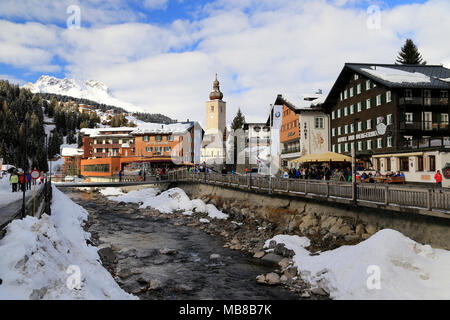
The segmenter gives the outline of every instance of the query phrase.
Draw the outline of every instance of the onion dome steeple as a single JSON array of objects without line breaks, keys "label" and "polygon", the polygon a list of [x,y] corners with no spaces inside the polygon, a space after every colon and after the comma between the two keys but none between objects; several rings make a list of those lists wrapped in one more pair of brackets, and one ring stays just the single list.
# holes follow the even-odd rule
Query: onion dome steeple
[{"label": "onion dome steeple", "polygon": [[217,78],[217,72],[216,74],[216,78],[214,82],[213,83],[213,90],[210,94],[210,100],[222,100],[223,98],[223,94],[220,90],[220,84]]}]

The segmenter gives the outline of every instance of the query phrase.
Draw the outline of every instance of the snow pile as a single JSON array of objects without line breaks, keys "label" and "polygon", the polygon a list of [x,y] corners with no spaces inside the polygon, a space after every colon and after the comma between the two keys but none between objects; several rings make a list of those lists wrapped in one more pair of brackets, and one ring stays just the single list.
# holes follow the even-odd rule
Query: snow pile
[{"label": "snow pile", "polygon": [[108,196],[106,197],[113,196],[119,196],[124,194],[121,190],[120,188],[108,187],[109,188],[101,189],[99,192],[104,196]]},{"label": "snow pile", "polygon": [[[334,250],[322,253],[317,256],[311,256],[305,248],[310,244],[308,239],[295,236],[278,236],[265,243],[267,247],[271,240],[284,243],[287,248],[295,251],[294,265],[297,266],[302,279],[310,283],[313,287],[318,286],[327,290],[333,299],[450,299],[450,251],[432,248],[428,245],[422,245],[406,237],[397,231],[387,229],[379,232],[367,240],[354,246],[344,246]],[[379,290],[376,285],[378,270],[380,275]]]},{"label": "snow pile", "polygon": [[132,191],[124,195],[116,197],[111,197],[108,199],[118,202],[122,202],[141,203],[140,208],[152,208],[164,213],[170,214],[176,211],[184,211],[189,213],[193,212],[202,213],[207,213],[210,218],[217,219],[228,219],[228,215],[219,210],[213,204],[205,204],[201,199],[190,200],[189,198],[183,190],[179,188],[174,188],[158,194],[159,190],[154,188],[148,188],[142,190]]},{"label": "snow pile", "polygon": [[401,70],[393,68],[381,67],[376,67],[376,69],[372,69],[363,68],[362,71],[366,72],[380,79],[393,83],[431,83],[431,78],[423,73],[415,72],[414,73]]},{"label": "snow pile", "polygon": [[[97,252],[97,248],[86,244],[86,240],[91,236],[83,230],[82,226],[88,215],[84,209],[74,203],[60,191],[54,188],[53,195],[52,216],[44,215],[40,220],[33,217],[28,217],[22,220],[16,220],[8,225],[6,236],[0,242],[0,278],[4,281],[0,285],[0,299],[131,299],[135,297],[124,292],[117,284],[109,273],[102,266]],[[79,289],[77,285],[77,277],[81,280]]]}]

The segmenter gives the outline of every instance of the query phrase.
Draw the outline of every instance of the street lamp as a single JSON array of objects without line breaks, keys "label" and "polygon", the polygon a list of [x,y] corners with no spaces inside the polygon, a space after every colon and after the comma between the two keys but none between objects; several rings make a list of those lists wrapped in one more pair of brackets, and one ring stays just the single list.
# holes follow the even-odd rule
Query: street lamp
[{"label": "street lamp", "polygon": [[357,195],[356,174],[356,141],[357,123],[360,119],[358,118],[354,118],[353,123],[353,129],[354,135],[352,153],[352,199],[354,206],[357,206]]}]

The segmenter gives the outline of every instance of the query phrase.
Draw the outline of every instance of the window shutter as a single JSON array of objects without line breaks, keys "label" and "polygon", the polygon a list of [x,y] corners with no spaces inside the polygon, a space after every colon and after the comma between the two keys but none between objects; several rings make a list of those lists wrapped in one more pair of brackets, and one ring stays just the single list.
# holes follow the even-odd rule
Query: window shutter
[{"label": "window shutter", "polygon": [[383,93],[381,96],[381,104],[385,104],[386,102],[386,93]]},{"label": "window shutter", "polygon": [[442,120],[441,114],[439,112],[437,115],[437,121],[439,124]]},{"label": "window shutter", "polygon": [[365,82],[364,80],[361,84],[361,91],[365,91],[366,90],[365,86]]},{"label": "window shutter", "polygon": [[371,81],[370,79],[370,88],[374,88],[373,83],[372,79]]}]

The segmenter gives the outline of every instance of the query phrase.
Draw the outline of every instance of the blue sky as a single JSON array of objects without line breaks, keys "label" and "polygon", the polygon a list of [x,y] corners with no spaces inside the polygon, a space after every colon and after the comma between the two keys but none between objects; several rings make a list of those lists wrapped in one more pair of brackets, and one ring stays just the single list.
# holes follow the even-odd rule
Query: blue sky
[{"label": "blue sky", "polygon": [[[445,12],[450,12],[450,5],[448,0],[393,0],[389,1],[315,0],[296,1],[288,0],[91,0],[40,0],[1,0],[0,8],[0,77],[20,83],[35,82],[42,74],[80,79],[94,79],[104,82],[118,98],[155,112],[166,109],[170,116],[182,119],[193,110],[198,117],[202,117],[204,101],[208,95],[215,72],[219,72],[222,88],[229,102],[230,118],[239,107],[246,111],[250,119],[261,120],[258,110],[262,104],[270,104],[277,93],[288,93],[295,97],[302,93],[316,91],[320,87],[326,94],[345,62],[377,62],[392,63],[406,37],[412,37],[429,63],[449,63],[449,45],[442,40],[450,31],[449,20]],[[81,8],[81,30],[68,30],[66,21],[69,16],[66,11],[69,5],[76,3]],[[371,5],[377,5],[381,11],[380,28],[374,30],[367,26],[368,14],[366,10]]]}]

